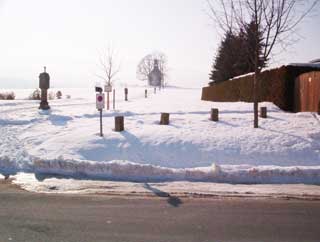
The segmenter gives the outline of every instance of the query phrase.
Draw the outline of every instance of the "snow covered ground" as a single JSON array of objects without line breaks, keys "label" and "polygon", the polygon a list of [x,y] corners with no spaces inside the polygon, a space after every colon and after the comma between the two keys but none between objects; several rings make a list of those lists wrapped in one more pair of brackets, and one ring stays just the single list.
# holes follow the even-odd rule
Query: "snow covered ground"
[{"label": "snow covered ground", "polygon": [[[201,89],[168,88],[154,94],[153,89],[149,89],[149,97],[144,99],[144,87],[129,87],[129,102],[124,102],[123,88],[116,89],[116,111],[105,111],[103,115],[104,137],[99,137],[99,114],[95,108],[95,94],[92,89],[62,89],[62,93],[71,95],[71,99],[50,100],[51,111],[38,111],[38,101],[24,100],[33,90],[16,90],[17,101],[0,101],[0,171],[4,174],[14,174],[18,172],[57,174],[75,177],[84,177],[131,181],[198,181],[244,183],[297,183],[320,184],[320,122],[318,114],[302,113],[296,114],[283,112],[271,103],[263,103],[268,109],[269,119],[260,119],[260,129],[252,129],[252,103],[216,103],[200,101]],[[125,115],[125,132],[119,133],[113,131],[115,115]],[[170,126],[159,126],[160,112],[170,112]],[[216,123],[209,120],[210,110],[214,107],[220,110],[220,121]]]}]

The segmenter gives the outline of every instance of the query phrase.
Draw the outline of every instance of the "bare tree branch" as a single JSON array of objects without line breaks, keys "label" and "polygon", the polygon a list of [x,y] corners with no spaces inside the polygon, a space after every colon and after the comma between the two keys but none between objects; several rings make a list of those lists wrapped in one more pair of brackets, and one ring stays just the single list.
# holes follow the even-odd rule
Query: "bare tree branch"
[{"label": "bare tree branch", "polygon": [[100,73],[95,76],[102,80],[103,80],[104,83],[109,85],[113,85],[116,80],[116,77],[119,73],[121,69],[121,64],[118,63],[117,58],[117,54],[115,50],[111,47],[107,47],[109,48],[105,51],[100,52],[99,61],[99,65]]}]

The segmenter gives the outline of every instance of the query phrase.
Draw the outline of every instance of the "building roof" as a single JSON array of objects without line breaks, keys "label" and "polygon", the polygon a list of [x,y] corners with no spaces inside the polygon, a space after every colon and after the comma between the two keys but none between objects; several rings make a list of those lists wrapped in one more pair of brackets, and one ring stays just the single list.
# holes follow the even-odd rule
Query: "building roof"
[{"label": "building roof", "polygon": [[309,62],[311,63],[292,63],[287,66],[303,67],[319,68],[320,70],[320,62],[311,62],[313,63]]},{"label": "building roof", "polygon": [[320,58],[316,59],[309,62],[314,64],[315,63],[319,63],[320,65]]}]

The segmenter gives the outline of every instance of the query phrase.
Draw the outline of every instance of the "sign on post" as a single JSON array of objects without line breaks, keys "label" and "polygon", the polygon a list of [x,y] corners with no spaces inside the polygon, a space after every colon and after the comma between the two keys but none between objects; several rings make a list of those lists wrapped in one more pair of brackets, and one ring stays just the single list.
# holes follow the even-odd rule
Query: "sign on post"
[{"label": "sign on post", "polygon": [[104,91],[107,92],[112,92],[112,86],[108,84],[106,84],[104,88]]},{"label": "sign on post", "polygon": [[100,94],[96,94],[96,106],[98,110],[101,110],[105,108],[105,94],[103,93],[98,93]]},{"label": "sign on post", "polygon": [[104,90],[107,94],[107,110],[109,110],[110,104],[109,105],[110,100],[110,96],[109,93],[112,92],[112,88],[111,84],[107,83],[104,87]]},{"label": "sign on post", "polygon": [[103,133],[102,120],[102,111],[105,107],[105,97],[104,93],[98,93],[100,94],[96,94],[96,106],[100,113],[100,136],[103,137]]}]

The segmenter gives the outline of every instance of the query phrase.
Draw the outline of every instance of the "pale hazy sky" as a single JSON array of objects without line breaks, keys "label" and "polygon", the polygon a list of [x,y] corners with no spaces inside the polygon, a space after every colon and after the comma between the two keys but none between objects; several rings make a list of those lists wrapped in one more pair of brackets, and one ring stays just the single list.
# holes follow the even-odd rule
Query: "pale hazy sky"
[{"label": "pale hazy sky", "polygon": [[[98,63],[99,51],[111,45],[118,50],[118,56],[122,63],[122,70],[119,77],[121,82],[131,84],[136,78],[136,67],[140,59],[147,54],[156,50],[162,51],[167,55],[170,68],[170,83],[174,85],[180,85],[184,83],[194,86],[202,86],[208,82],[208,74],[220,39],[205,11],[206,7],[206,0],[0,0],[0,88],[32,88],[38,86],[38,76],[45,64],[51,76],[51,85],[57,87],[88,87],[98,80],[95,75],[98,71]],[[301,40],[291,48],[291,52],[278,55],[273,65],[286,64],[290,62],[304,62],[320,57],[320,16],[318,15],[306,20],[300,27]]]}]

